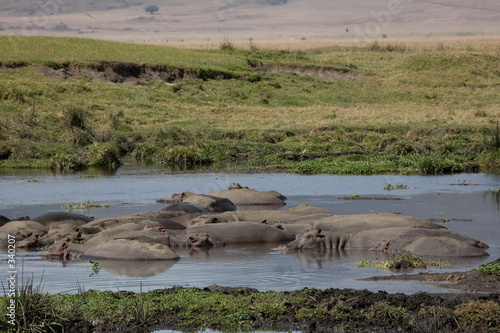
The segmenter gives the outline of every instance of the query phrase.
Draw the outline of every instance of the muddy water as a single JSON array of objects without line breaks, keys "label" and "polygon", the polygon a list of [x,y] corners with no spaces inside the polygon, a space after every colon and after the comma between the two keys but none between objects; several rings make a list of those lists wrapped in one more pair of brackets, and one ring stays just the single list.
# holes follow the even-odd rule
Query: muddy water
[{"label": "muddy water", "polygon": [[[259,190],[276,190],[288,196],[286,209],[305,203],[326,208],[338,214],[347,214],[395,212],[427,219],[445,219],[447,227],[480,240],[489,245],[490,257],[473,259],[453,260],[451,269],[430,268],[430,271],[449,271],[466,270],[500,257],[500,194],[488,190],[500,188],[500,175],[468,174],[440,176],[362,176],[267,174],[224,174],[214,173],[192,174],[165,174],[154,168],[146,169],[126,166],[111,174],[90,171],[73,174],[53,174],[35,171],[23,171],[19,173],[4,173],[0,175],[0,214],[8,216],[35,216],[51,211],[63,211],[62,205],[92,200],[96,204],[108,204],[110,208],[101,208],[81,212],[95,218],[123,215],[143,211],[160,209],[165,206],[154,201],[183,191],[206,192],[225,188],[234,181]],[[373,268],[359,268],[354,264],[356,260],[381,258],[381,254],[363,251],[333,252],[325,256],[278,253],[276,245],[259,246],[213,248],[207,251],[194,252],[180,251],[181,260],[174,262],[121,262],[99,261],[99,270],[95,270],[89,261],[75,261],[65,262],[41,260],[39,252],[17,252],[17,269],[22,280],[34,275],[35,283],[42,279],[44,290],[51,292],[75,292],[79,289],[140,290],[149,290],[177,285],[203,287],[213,284],[250,287],[262,290],[292,290],[305,288],[350,288],[410,293],[421,291],[442,293],[443,288],[417,282],[393,281],[368,282],[357,279],[377,275],[391,275],[389,271]],[[406,189],[385,191],[386,184],[406,185]],[[349,195],[358,195],[366,200],[343,200]],[[0,271],[0,281],[6,281],[6,268]],[[381,200],[380,196],[389,198],[401,200]],[[6,258],[6,254],[1,254],[0,259]]]}]

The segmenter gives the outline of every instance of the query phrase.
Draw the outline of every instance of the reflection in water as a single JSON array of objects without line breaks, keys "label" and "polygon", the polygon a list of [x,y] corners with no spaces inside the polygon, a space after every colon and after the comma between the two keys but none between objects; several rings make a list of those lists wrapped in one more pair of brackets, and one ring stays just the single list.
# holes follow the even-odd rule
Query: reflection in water
[{"label": "reflection in water", "polygon": [[164,260],[146,261],[128,261],[106,260],[98,260],[99,267],[114,275],[122,276],[135,277],[151,277],[161,273],[165,272],[177,262],[174,260],[170,260],[162,261]]},{"label": "reflection in water", "polygon": [[331,250],[306,250],[292,251],[291,254],[296,256],[297,260],[301,261],[311,267],[315,267],[321,269],[325,263],[336,261],[339,261],[343,259],[348,259],[345,250],[329,249]]},{"label": "reflection in water", "polygon": [[[491,196],[492,201],[496,207],[497,211],[499,211],[500,213],[500,189],[490,189],[488,192]],[[487,196],[488,194],[484,195]]]}]

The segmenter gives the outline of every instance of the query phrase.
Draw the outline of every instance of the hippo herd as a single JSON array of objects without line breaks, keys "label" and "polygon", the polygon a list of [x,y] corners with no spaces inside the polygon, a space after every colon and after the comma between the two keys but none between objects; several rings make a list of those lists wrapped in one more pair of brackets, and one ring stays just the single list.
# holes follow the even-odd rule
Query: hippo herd
[{"label": "hippo herd", "polygon": [[193,250],[218,246],[252,243],[267,243],[276,244],[280,252],[301,251],[325,251],[368,250],[389,253],[410,253],[421,256],[458,257],[474,257],[488,255],[486,244],[432,222],[409,216],[394,214],[337,215],[329,210],[307,204],[285,210],[276,210],[285,205],[286,197],[275,191],[259,191],[233,184],[227,189],[203,194],[185,192],[160,201],[168,204],[161,211],[150,211],[110,218],[93,219],[84,215],[65,212],[51,212],[31,219],[25,218],[12,220],[0,215],[0,242],[0,246],[6,248],[7,235],[15,235],[17,248],[44,251],[43,257],[67,260],[75,258],[126,260],[179,260],[176,248],[185,247]]}]

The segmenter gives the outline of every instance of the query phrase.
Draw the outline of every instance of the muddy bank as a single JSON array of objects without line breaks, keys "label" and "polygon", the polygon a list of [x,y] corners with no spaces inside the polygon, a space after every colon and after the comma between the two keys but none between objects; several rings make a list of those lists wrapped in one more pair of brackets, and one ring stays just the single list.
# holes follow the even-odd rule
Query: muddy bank
[{"label": "muddy bank", "polygon": [[[433,284],[453,290],[463,292],[490,294],[500,293],[500,274],[486,274],[476,269],[475,269],[464,272],[432,273],[407,274],[386,276],[379,276],[361,280],[369,281],[392,280],[414,280]],[[499,258],[496,262],[500,262]]]},{"label": "muddy bank", "polygon": [[[165,329],[187,331],[196,331],[209,329],[224,332],[250,332],[259,330],[318,332],[500,332],[500,275],[488,275],[475,269],[464,274],[463,282],[469,286],[481,284],[481,292],[443,293],[419,293],[408,295],[401,293],[391,294],[384,291],[372,292],[367,290],[345,289],[305,289],[294,291],[272,292],[260,292],[256,289],[250,288],[210,285],[204,288],[191,288],[177,287],[154,290],[146,293],[136,293],[128,291],[108,292],[90,291],[66,297],[51,296],[46,302],[57,308],[59,302],[64,302],[62,309],[70,308],[73,312],[70,317],[64,313],[57,313],[54,319],[66,332],[100,332],[123,331],[146,332]],[[109,304],[108,308],[97,313],[88,306],[97,302]]]},{"label": "muddy bank", "polygon": [[[175,305],[173,311],[165,312],[152,311],[147,322],[155,325],[143,325],[141,329],[134,323],[103,323],[94,327],[77,322],[80,331],[103,332],[121,330],[145,331],[167,329],[188,331],[208,329],[219,330],[223,332],[265,330],[312,332],[434,332],[438,331],[453,332],[500,332],[498,325],[500,321],[500,301],[498,291],[494,294],[436,294],[420,293],[412,295],[398,294],[391,294],[381,291],[375,293],[366,290],[344,289],[329,289],[325,290],[305,289],[299,291],[275,293],[271,292],[263,293],[251,288],[232,288],[212,285],[202,289],[192,288],[174,288],[151,291],[141,297],[151,300],[149,304],[151,309],[155,308],[158,300],[175,302],[179,297],[187,296],[199,304]],[[123,300],[134,299],[138,294],[123,292],[112,294],[115,299]],[[227,312],[226,306],[234,303],[238,303],[238,307]]]}]

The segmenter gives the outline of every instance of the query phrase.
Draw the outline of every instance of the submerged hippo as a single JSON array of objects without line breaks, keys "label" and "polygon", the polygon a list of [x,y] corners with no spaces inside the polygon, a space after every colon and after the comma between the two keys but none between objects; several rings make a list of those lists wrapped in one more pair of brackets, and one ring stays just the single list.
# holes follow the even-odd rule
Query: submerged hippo
[{"label": "submerged hippo", "polygon": [[332,232],[327,234],[323,233],[321,229],[317,230],[307,231],[299,235],[291,242],[287,244],[281,245],[277,248],[281,251],[296,250],[308,250],[312,249],[316,250],[333,249],[344,249],[346,246],[350,236],[349,234],[337,233]]},{"label": "submerged hippo", "polygon": [[231,223],[220,223],[200,225],[189,228],[189,232],[208,234],[214,244],[232,244],[255,243],[279,243],[288,242],[294,239],[293,235],[277,228],[268,225],[257,223],[235,222]]},{"label": "submerged hippo", "polygon": [[279,251],[302,250],[319,250],[332,249],[341,250],[348,249],[382,251],[388,253],[408,252],[414,255],[448,257],[468,257],[487,256],[488,245],[464,235],[439,226],[435,228],[419,228],[402,226],[398,227],[391,227],[355,231],[351,233],[317,230],[309,230],[297,236],[295,240],[287,244],[279,246]]},{"label": "submerged hippo", "polygon": [[107,259],[120,260],[174,260],[180,258],[170,247],[170,235],[165,232],[161,227],[152,227],[148,225],[143,226],[132,223],[125,225],[121,225],[101,232],[96,235],[82,244],[78,244],[67,239],[54,243],[44,254],[44,256],[52,257],[54,256],[63,259],[68,259],[71,257],[77,257]]},{"label": "submerged hippo", "polygon": [[212,195],[188,192],[184,192],[180,194],[173,194],[170,198],[163,200],[159,200],[157,201],[170,204],[163,210],[168,210],[172,211],[177,210],[191,213],[202,212],[216,212],[235,211],[236,209],[235,205],[228,199],[224,197],[220,197]]},{"label": "submerged hippo", "polygon": [[66,212],[50,212],[45,214],[38,216],[32,219],[33,220],[45,225],[50,226],[54,224],[59,224],[64,223],[71,224],[76,226],[82,225],[89,222],[93,220],[93,218],[86,216],[82,214],[78,214]]},{"label": "submerged hippo", "polygon": [[220,190],[207,193],[207,195],[210,195],[229,199],[234,205],[239,206],[253,205],[274,206],[281,206],[285,205],[286,197],[280,193],[275,191],[259,191],[246,187],[242,187],[238,184],[232,184],[228,190]]}]

